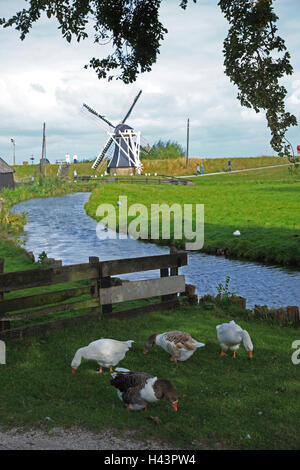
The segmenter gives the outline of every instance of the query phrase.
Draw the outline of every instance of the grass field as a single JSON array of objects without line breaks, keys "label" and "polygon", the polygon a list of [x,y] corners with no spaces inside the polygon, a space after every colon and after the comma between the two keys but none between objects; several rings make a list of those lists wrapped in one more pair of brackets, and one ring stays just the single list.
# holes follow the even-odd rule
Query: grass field
[{"label": "grass field", "polygon": [[[224,249],[228,256],[284,265],[300,266],[300,214],[299,210],[300,174],[291,175],[286,167],[246,172],[194,178],[195,186],[185,186],[111,185],[99,186],[92,194],[86,205],[86,210],[89,215],[95,218],[97,208],[100,203],[112,203],[117,210],[116,203],[120,195],[126,195],[128,206],[137,203],[145,204],[150,215],[151,204],[168,204],[179,203],[183,208],[183,204],[204,204],[204,243],[203,252],[215,254],[217,249]],[[175,244],[180,248],[184,248],[186,242],[174,239]],[[233,232],[238,229],[241,233],[241,237],[234,237]]]},{"label": "grass field", "polygon": [[[266,325],[240,319],[236,321],[250,333],[254,346],[254,359],[250,361],[245,350],[241,347],[235,360],[229,355],[220,358],[220,350],[216,337],[216,325],[231,319],[221,309],[207,312],[200,307],[182,306],[172,311],[145,314],[137,318],[118,320],[89,321],[84,326],[62,330],[39,337],[7,341],[7,365],[0,368],[1,387],[0,414],[1,428],[21,427],[26,430],[32,426],[46,430],[56,427],[76,427],[97,431],[107,428],[121,432],[127,430],[137,431],[138,439],[155,439],[191,449],[207,445],[212,449],[217,441],[226,448],[245,449],[299,449],[300,442],[297,417],[298,409],[299,367],[291,362],[292,342],[299,338],[299,330]],[[110,374],[107,369],[101,376],[95,373],[98,368],[95,362],[84,360],[76,373],[72,375],[70,364],[77,349],[100,337],[107,337],[121,340],[134,339],[135,343],[119,366],[146,372],[171,381],[180,396],[177,414],[164,399],[149,406],[146,412],[127,412],[110,383]],[[174,364],[167,353],[156,346],[145,356],[143,352],[144,342],[151,333],[167,331],[174,329],[188,331],[198,340],[206,343],[205,347],[200,349],[186,362]],[[158,425],[149,417],[158,417],[162,422]]]}]

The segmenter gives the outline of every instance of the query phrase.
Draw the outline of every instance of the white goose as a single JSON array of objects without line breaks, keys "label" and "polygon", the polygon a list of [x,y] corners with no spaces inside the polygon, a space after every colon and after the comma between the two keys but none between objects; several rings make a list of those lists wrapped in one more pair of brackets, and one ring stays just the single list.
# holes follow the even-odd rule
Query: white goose
[{"label": "white goose", "polygon": [[171,331],[160,334],[156,333],[152,334],[148,339],[145,344],[144,349],[145,354],[150,350],[154,343],[163,348],[167,352],[171,355],[171,360],[175,362],[180,361],[185,361],[194,354],[197,349],[206,345],[201,343],[196,340],[188,333],[180,331]]},{"label": "white goose", "polygon": [[112,372],[112,367],[118,364],[125,357],[126,353],[131,347],[133,340],[124,341],[120,341],[112,339],[107,339],[104,338],[91,342],[88,346],[78,349],[73,358],[71,365],[73,374],[79,366],[81,362],[82,358],[89,360],[93,360],[97,362],[100,366],[97,373],[102,373],[102,367],[106,367],[110,369],[110,372]]},{"label": "white goose", "polygon": [[227,350],[233,350],[233,358],[237,357],[236,356],[236,351],[240,346],[242,341],[245,348],[248,353],[250,360],[253,356],[252,352],[253,350],[253,345],[249,333],[245,330],[244,330],[232,320],[231,322],[223,324],[216,326],[217,333],[217,337],[221,347],[221,356],[225,355]]},{"label": "white goose", "polygon": [[128,411],[133,410],[138,411],[147,408],[147,404],[155,402],[165,397],[177,412],[178,395],[171,382],[165,379],[159,379],[147,373],[141,372],[135,372],[125,369],[117,368],[114,370],[118,371],[111,374],[113,378],[110,383],[113,386],[117,388],[117,393],[120,400],[124,402]]}]

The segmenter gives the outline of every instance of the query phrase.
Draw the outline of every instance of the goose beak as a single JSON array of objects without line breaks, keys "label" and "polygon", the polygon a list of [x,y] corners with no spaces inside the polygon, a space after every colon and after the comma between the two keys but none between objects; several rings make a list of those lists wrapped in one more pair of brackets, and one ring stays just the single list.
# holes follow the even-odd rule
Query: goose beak
[{"label": "goose beak", "polygon": [[76,369],[74,368],[72,368],[72,373],[75,373],[76,371]]},{"label": "goose beak", "polygon": [[248,350],[249,359],[252,359],[253,357],[253,353],[251,349],[249,352]]},{"label": "goose beak", "polygon": [[175,411],[177,411],[178,402],[177,401],[173,403],[172,404],[172,405]]}]

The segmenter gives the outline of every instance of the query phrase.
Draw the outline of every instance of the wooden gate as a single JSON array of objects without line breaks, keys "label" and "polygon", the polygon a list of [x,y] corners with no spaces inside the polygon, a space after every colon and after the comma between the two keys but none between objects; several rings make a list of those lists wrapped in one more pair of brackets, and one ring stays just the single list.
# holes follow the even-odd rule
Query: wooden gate
[{"label": "wooden gate", "polygon": [[[187,264],[187,253],[169,253],[171,254],[103,261],[95,257],[89,258],[89,263],[45,268],[43,267],[31,270],[3,273],[3,261],[0,260],[0,339],[17,338],[33,335],[38,335],[48,330],[62,328],[69,325],[78,324],[92,317],[101,318],[124,317],[150,311],[169,308],[178,304],[178,293],[185,292],[185,276],[178,274],[178,268]],[[135,281],[125,281],[115,277],[124,274],[140,272],[159,269],[159,277],[150,279]],[[156,298],[150,304],[134,307],[128,306],[128,302],[149,298]],[[18,327],[11,327],[18,321],[30,321],[29,325]],[[60,315],[65,317],[53,320],[53,317]],[[121,309],[122,303],[126,304],[125,308]],[[82,313],[85,309],[90,311]]]}]

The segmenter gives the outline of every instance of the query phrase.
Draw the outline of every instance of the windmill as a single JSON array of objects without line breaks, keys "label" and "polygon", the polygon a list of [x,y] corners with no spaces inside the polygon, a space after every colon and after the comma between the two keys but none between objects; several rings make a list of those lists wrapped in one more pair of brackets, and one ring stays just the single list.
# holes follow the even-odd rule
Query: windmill
[{"label": "windmill", "polygon": [[116,126],[111,123],[105,116],[101,115],[85,103],[84,102],[83,107],[92,114],[94,118],[99,118],[102,122],[109,137],[101,151],[94,162],[91,168],[96,169],[105,158],[111,157],[110,161],[107,168],[109,173],[116,174],[130,174],[136,173],[140,174],[142,170],[142,165],[140,159],[141,135],[140,131],[136,131],[131,127],[125,123],[130,115],[136,103],[142,92],[142,90],[140,90],[122,121],[121,123]]}]

